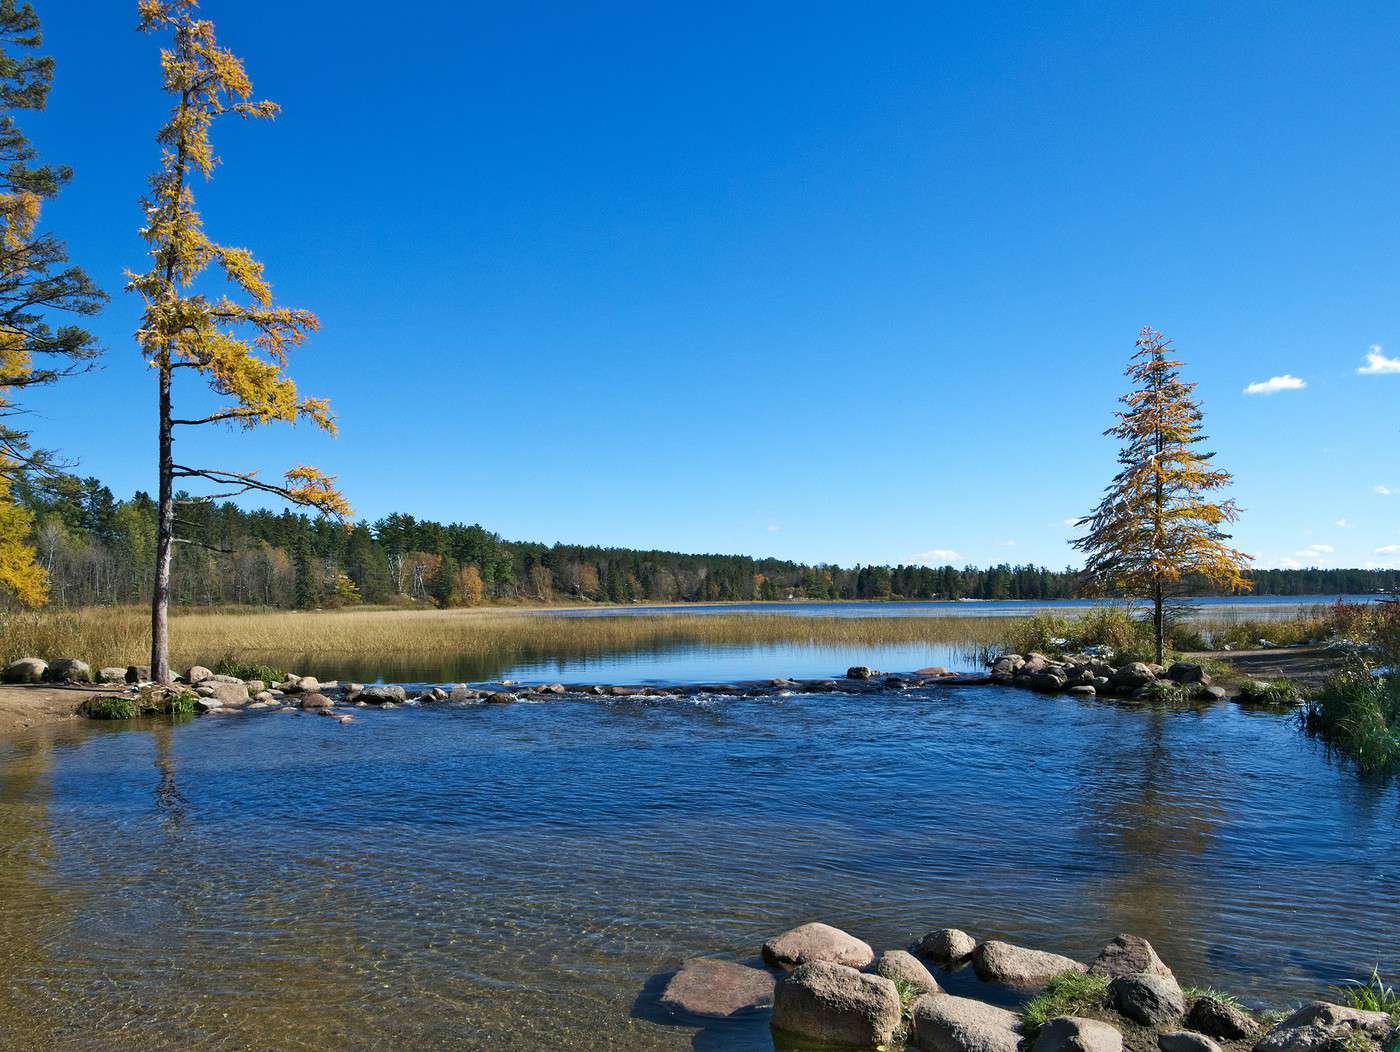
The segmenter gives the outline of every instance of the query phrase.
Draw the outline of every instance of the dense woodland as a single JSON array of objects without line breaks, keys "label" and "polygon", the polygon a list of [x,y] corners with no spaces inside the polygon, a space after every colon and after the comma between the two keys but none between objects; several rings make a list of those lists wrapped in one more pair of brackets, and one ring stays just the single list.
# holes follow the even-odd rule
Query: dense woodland
[{"label": "dense woodland", "polygon": [[[244,510],[231,503],[181,504],[174,601],[186,605],[238,604],[308,608],[415,601],[445,606],[472,605],[488,601],[573,599],[604,602],[902,598],[1053,599],[1070,597],[1077,581],[1077,572],[1028,566],[964,567],[803,565],[784,560],[507,541],[480,526],[427,522],[402,513],[348,527],[290,511]],[[67,606],[132,603],[149,600],[156,506],[145,493],[122,502],[97,480],[71,480],[54,492],[21,491],[18,496],[35,516],[38,559],[50,575],[52,602]],[[1303,569],[1256,571],[1256,593],[1270,595],[1354,594],[1400,589],[1400,571]]]}]

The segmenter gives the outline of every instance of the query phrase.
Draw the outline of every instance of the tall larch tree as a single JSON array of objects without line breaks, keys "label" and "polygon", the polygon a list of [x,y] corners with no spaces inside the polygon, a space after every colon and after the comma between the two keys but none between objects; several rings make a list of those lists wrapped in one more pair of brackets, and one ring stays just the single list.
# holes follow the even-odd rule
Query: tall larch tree
[{"label": "tall larch tree", "polygon": [[47,575],[35,560],[31,539],[32,515],[12,500],[13,487],[22,480],[31,484],[55,477],[64,465],[53,451],[35,448],[19,418],[26,412],[19,398],[28,389],[48,385],[88,367],[100,351],[93,335],[74,322],[100,310],[106,298],[81,269],[70,264],[65,245],[51,233],[38,230],[43,206],[58,195],[73,173],[66,167],[43,164],[16,120],[16,112],[43,110],[54,78],[54,59],[36,53],[42,45],[41,24],[31,5],[0,0],[0,594],[25,606],[41,605],[47,598]]},{"label": "tall larch tree", "polygon": [[1201,452],[1203,414],[1193,394],[1196,385],[1181,380],[1181,362],[1174,358],[1171,343],[1162,333],[1144,326],[1126,374],[1132,383],[1114,426],[1105,433],[1122,441],[1118,460],[1121,467],[1097,509],[1077,524],[1088,532],[1073,544],[1087,555],[1081,590],[1086,593],[1151,599],[1157,662],[1164,659],[1166,602],[1188,581],[1200,581],[1223,590],[1247,590],[1250,557],[1231,546],[1226,528],[1240,517],[1235,501],[1215,497],[1232,482],[1232,475],[1213,466],[1214,453]]},{"label": "tall larch tree", "polygon": [[[313,313],[276,305],[262,266],[247,249],[221,246],[206,235],[190,186],[196,175],[209,180],[217,163],[210,134],[217,119],[230,115],[253,120],[273,119],[280,110],[272,101],[252,101],[252,87],[241,60],[217,43],[212,22],[198,18],[195,0],[139,0],[140,30],[170,34],[171,45],[161,50],[164,89],[174,98],[169,118],[156,135],[162,152],[160,170],[152,177],[143,232],[154,264],[144,274],[131,274],[129,288],[140,294],[146,306],[137,340],[159,383],[157,544],[152,604],[152,677],[169,683],[168,615],[172,548],[175,543],[203,543],[193,537],[176,537],[177,528],[190,526],[176,516],[175,486],[202,485],[221,491],[188,499],[211,500],[252,492],[270,494],[343,520],[350,508],[330,477],[309,466],[293,466],[280,483],[261,480],[255,472],[183,464],[174,459],[175,428],[215,425],[248,428],[273,422],[305,422],[334,434],[335,423],[325,399],[303,398],[286,372],[289,354],[319,327]],[[220,403],[202,415],[176,418],[173,409],[173,380],[183,372],[205,383]],[[212,264],[245,303],[226,295],[213,299],[193,287]]]}]

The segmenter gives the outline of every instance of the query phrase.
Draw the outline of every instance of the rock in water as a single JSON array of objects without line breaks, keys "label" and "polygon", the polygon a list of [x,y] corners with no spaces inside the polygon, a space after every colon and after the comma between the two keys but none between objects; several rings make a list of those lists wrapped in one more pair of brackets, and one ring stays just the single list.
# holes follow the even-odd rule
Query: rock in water
[{"label": "rock in water", "polygon": [[1219,1040],[1232,1041],[1244,1040],[1256,1036],[1260,1029],[1257,1023],[1245,1012],[1216,997],[1199,997],[1192,1006],[1187,1018],[1188,1023],[1192,1029]]},{"label": "rock in water", "polygon": [[674,1012],[707,1018],[727,1018],[740,1012],[771,1005],[776,981],[769,972],[735,963],[704,958],[687,961],[666,986],[660,998],[661,1004]]},{"label": "rock in water", "polygon": [[302,708],[306,710],[327,710],[331,709],[333,704],[330,699],[319,693],[312,693],[303,695],[300,703]]},{"label": "rock in water", "polygon": [[976,941],[970,934],[957,929],[941,929],[929,933],[921,939],[916,949],[919,954],[943,966],[956,964],[969,960],[976,948]]},{"label": "rock in water", "polygon": [[815,961],[800,966],[776,985],[771,1025],[775,1030],[829,1046],[867,1049],[888,1044],[901,1023],[902,1008],[897,988],[891,980],[825,961]]},{"label": "rock in water", "polygon": [[846,675],[848,679],[859,680],[868,680],[874,677],[877,673],[869,667],[865,666],[854,666],[849,668]]},{"label": "rock in water", "polygon": [[945,994],[922,996],[912,1006],[911,1040],[923,1052],[1018,1052],[1020,1017],[1015,1013],[974,1000]]},{"label": "rock in water", "polygon": [[860,969],[869,967],[875,960],[874,952],[868,944],[834,927],[820,923],[808,923],[772,938],[763,945],[761,952],[764,961],[771,966],[792,969],[811,962],[827,962]]},{"label": "rock in water", "polygon": [[1159,1027],[1185,1016],[1186,1008],[1183,993],[1175,979],[1149,973],[1139,973],[1118,977],[1111,982],[1109,989],[1110,999],[1116,1009],[1128,1018],[1148,1027]]},{"label": "rock in water", "polygon": [[365,688],[358,696],[358,700],[375,705],[394,704],[401,703],[406,700],[407,694],[403,687],[395,685],[378,685]]},{"label": "rock in water", "polygon": [[0,674],[0,680],[7,684],[32,684],[42,682],[46,676],[49,667],[47,662],[37,658],[19,658],[9,663]]},{"label": "rock in water", "polygon": [[200,686],[201,691],[207,691],[206,697],[214,698],[224,706],[233,708],[246,706],[251,701],[246,686],[239,684],[222,683],[211,680],[206,680]]},{"label": "rock in water", "polygon": [[1041,1029],[1033,1046],[1032,1052],[1123,1052],[1123,1040],[1121,1032],[1108,1023],[1089,1019],[1065,1016],[1049,1020]]},{"label": "rock in water", "polygon": [[973,955],[973,964],[979,978],[988,982],[994,982],[1021,990],[1036,990],[1044,987],[1055,977],[1068,972],[1086,973],[1088,969],[1084,964],[1063,956],[1029,949],[998,941],[991,941],[979,945]]},{"label": "rock in water", "polygon": [[902,984],[919,995],[942,993],[941,988],[934,977],[922,963],[910,953],[900,950],[888,951],[881,955],[876,967],[877,974]]},{"label": "rock in water", "polygon": [[514,693],[506,692],[494,692],[486,697],[485,701],[489,704],[511,704],[518,701],[518,697]]},{"label": "rock in water", "polygon": [[1221,1052],[1220,1046],[1204,1034],[1188,1031],[1175,1031],[1162,1034],[1158,1037],[1158,1046],[1162,1052]]},{"label": "rock in water", "polygon": [[1091,974],[1112,979],[1131,974],[1146,973],[1158,975],[1175,980],[1173,973],[1161,960],[1149,942],[1138,936],[1121,934],[1107,944],[1090,967]]}]

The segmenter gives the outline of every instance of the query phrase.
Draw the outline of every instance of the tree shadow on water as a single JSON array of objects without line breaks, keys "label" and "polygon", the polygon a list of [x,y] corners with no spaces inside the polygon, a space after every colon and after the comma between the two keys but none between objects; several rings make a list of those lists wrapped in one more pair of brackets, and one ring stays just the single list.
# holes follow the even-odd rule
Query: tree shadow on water
[{"label": "tree shadow on water", "polygon": [[691,1046],[694,1052],[774,1052],[775,1045],[769,1027],[771,1010],[767,1008],[749,1010],[724,1019],[710,1019],[672,1010],[661,1004],[661,995],[670,979],[677,973],[673,970],[652,976],[643,987],[632,1006],[631,1017],[658,1025],[695,1030]]}]

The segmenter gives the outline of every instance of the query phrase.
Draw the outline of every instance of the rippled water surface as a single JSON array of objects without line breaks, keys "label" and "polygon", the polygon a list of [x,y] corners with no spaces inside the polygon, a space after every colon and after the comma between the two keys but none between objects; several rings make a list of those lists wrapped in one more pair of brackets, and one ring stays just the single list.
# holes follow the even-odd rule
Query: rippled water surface
[{"label": "rippled water surface", "polygon": [[887,948],[949,924],[1083,957],[1121,930],[1147,935],[1186,982],[1224,986],[1270,1004],[1315,993],[1373,967],[1400,976],[1400,792],[1364,784],[1283,719],[1223,705],[1197,712],[1053,699],[991,687],[882,695],[591,701],[362,711],[350,726],[292,712],[120,729],[92,725],[0,744],[0,1046],[27,1049],[224,1048],[759,1049],[769,1046],[763,1017],[715,1029],[665,1023],[653,1004],[658,977],[692,954],[751,957],[764,938],[797,922],[824,918]]}]

